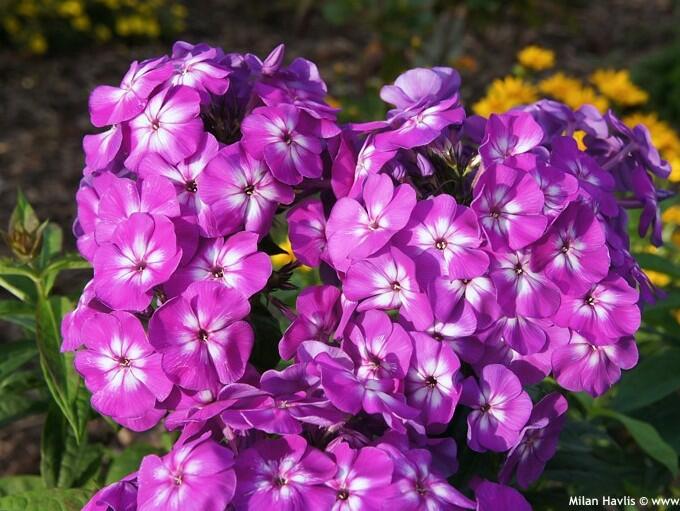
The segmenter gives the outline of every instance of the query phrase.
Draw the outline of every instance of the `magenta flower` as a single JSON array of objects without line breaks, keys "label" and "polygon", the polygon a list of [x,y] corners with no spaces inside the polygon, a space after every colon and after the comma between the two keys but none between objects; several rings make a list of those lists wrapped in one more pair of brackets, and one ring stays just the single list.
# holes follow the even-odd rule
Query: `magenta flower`
[{"label": "magenta flower", "polygon": [[115,311],[110,314],[95,313],[82,326],[82,337],[85,349],[76,352],[75,367],[84,379],[87,387],[92,393],[91,404],[99,412],[113,417],[128,418],[136,418],[142,416],[154,408],[156,401],[162,401],[168,396],[172,388],[172,384],[161,369],[160,355],[155,352],[149,343],[142,326],[137,318],[128,313]]},{"label": "magenta flower", "polygon": [[472,209],[476,212],[492,248],[496,251],[519,250],[541,237],[547,224],[547,219],[541,214],[544,206],[544,197],[533,177],[525,172],[502,165],[494,165],[483,172],[474,192],[475,197],[471,205]]},{"label": "magenta flower", "polygon": [[397,243],[406,245],[405,251],[415,259],[417,266],[425,271],[430,270],[435,275],[448,275],[451,279],[462,278],[470,278],[481,275],[488,267],[489,259],[486,253],[479,248],[482,243],[481,231],[475,213],[468,208],[457,204],[454,198],[448,195],[439,195],[419,202],[416,206],[408,226],[398,238]]},{"label": "magenta flower", "polygon": [[634,334],[640,326],[641,318],[641,313],[638,305],[639,293],[637,289],[629,285],[625,280],[611,272],[607,277],[584,292],[574,296],[563,296],[561,306],[554,319],[555,323],[562,326],[571,328],[590,338],[597,344],[609,344],[613,339]]},{"label": "magenta flower", "polygon": [[137,472],[128,476],[122,480],[109,485],[99,490],[81,511],[137,511],[137,495],[138,491],[137,484]]},{"label": "magenta flower", "polygon": [[209,101],[209,94],[220,96],[226,92],[229,86],[229,81],[228,77],[229,71],[220,61],[223,55],[221,50],[214,48],[204,48],[199,45],[192,48],[182,47],[176,43],[173,47],[173,73],[170,81],[172,85],[183,85],[188,86],[200,92]]},{"label": "magenta flower", "polygon": [[461,363],[451,348],[446,344],[435,340],[424,334],[416,332],[412,334],[414,341],[414,347],[411,365],[405,380],[405,392],[408,404],[417,409],[421,410],[421,418],[425,425],[443,427],[451,420],[460,395],[460,387],[457,381],[457,373]]},{"label": "magenta flower", "polygon": [[106,168],[117,156],[121,148],[126,128],[122,125],[114,125],[109,129],[100,133],[84,136],[82,143],[87,168],[84,174],[87,175],[97,170]]},{"label": "magenta flower", "polygon": [[218,232],[222,235],[230,234],[241,229],[257,233],[263,236],[269,231],[275,213],[279,203],[289,204],[294,199],[294,193],[290,187],[279,182],[275,179],[263,161],[255,159],[245,152],[241,144],[234,144],[223,149],[207,166],[199,181],[199,196],[209,205],[216,222]]},{"label": "magenta flower", "polygon": [[608,343],[594,342],[573,331],[569,344],[555,350],[552,355],[552,361],[553,373],[559,385],[568,390],[577,392],[584,391],[594,396],[599,396],[608,390],[621,377],[621,369],[630,369],[636,365],[638,360],[638,351],[634,339],[630,337],[626,337],[616,340],[609,340]]},{"label": "magenta flower", "polygon": [[473,408],[467,419],[468,429],[467,438],[469,447],[478,452],[483,452],[487,450],[498,451],[505,451],[515,444],[520,437],[521,431],[529,418],[532,408],[532,403],[528,394],[524,391],[518,378],[512,371],[499,364],[493,364],[483,367],[478,383],[473,376],[464,380],[460,403]]},{"label": "magenta flower", "polygon": [[172,299],[161,306],[152,317],[149,326],[150,343],[163,355],[162,366],[167,375],[178,384],[190,390],[215,389],[219,383],[228,384],[236,381],[242,377],[254,342],[253,330],[247,322],[241,321],[250,311],[249,304],[238,291],[226,287],[217,282],[195,282],[181,295]]},{"label": "magenta flower", "polygon": [[569,203],[575,199],[579,191],[579,183],[575,176],[555,167],[538,162],[529,172],[532,174],[544,196],[544,203],[543,214],[551,218],[557,216]]},{"label": "magenta flower", "polygon": [[519,155],[530,151],[541,143],[544,135],[540,126],[529,113],[515,111],[500,115],[492,114],[486,124],[486,133],[479,150],[485,165],[489,166],[495,163],[502,163],[510,157]]},{"label": "magenta flower", "polygon": [[422,449],[414,449],[403,452],[387,444],[379,444],[392,456],[394,463],[394,493],[392,498],[386,501],[384,508],[405,511],[425,511],[436,510],[459,511],[463,509],[475,509],[475,503],[449,484],[443,476],[433,469],[432,456],[429,451]]},{"label": "magenta flower", "polygon": [[178,248],[173,225],[167,218],[143,213],[134,213],[125,221],[119,224],[113,233],[110,242],[103,245],[96,251],[94,258],[94,286],[97,297],[112,309],[121,309],[139,311],[144,310],[150,303],[153,296],[154,287],[167,281],[177,267],[183,252]]},{"label": "magenta flower", "polygon": [[203,130],[203,124],[199,116],[200,110],[200,95],[194,90],[186,86],[170,87],[159,93],[150,100],[143,113],[139,115],[130,121],[131,151],[125,163],[128,168],[136,169],[144,156],[149,152],[155,152],[171,163],[176,163],[193,154],[197,149]]},{"label": "magenta flower", "polygon": [[520,355],[529,355],[542,352],[548,341],[548,337],[544,328],[544,325],[548,320],[527,317],[522,315],[514,315],[510,316],[501,316],[493,325],[481,334],[486,338],[487,342],[491,339],[498,339],[500,340]]},{"label": "magenta flower", "polygon": [[319,266],[323,260],[328,260],[326,233],[326,218],[321,200],[317,198],[310,198],[300,203],[290,210],[287,215],[289,237],[292,249],[297,259],[307,266],[314,267]]},{"label": "magenta flower", "polygon": [[161,177],[152,176],[135,182],[126,178],[112,178],[99,201],[95,232],[96,242],[100,245],[109,241],[117,227],[135,213],[147,213],[152,215],[165,216],[169,218],[179,216],[180,210],[175,191],[169,182]]},{"label": "magenta flower", "polygon": [[299,184],[303,178],[321,178],[323,167],[320,155],[325,145],[322,138],[318,120],[292,105],[281,104],[274,107],[258,107],[244,119],[241,127],[243,134],[242,142],[246,150],[256,159],[264,159],[275,178],[283,183],[290,185]]},{"label": "magenta flower", "polygon": [[[441,286],[444,290],[450,291],[452,300],[455,296],[456,302],[461,301],[471,307],[475,314],[477,322],[477,328],[480,330],[486,327],[499,316],[500,312],[497,300],[495,287],[491,278],[487,276],[480,276],[469,279],[462,279],[450,280],[447,278],[442,278],[439,283],[435,282],[435,287]],[[444,294],[446,291],[442,291],[437,294]]]},{"label": "magenta flower", "polygon": [[394,491],[391,485],[393,468],[393,462],[387,453],[380,449],[369,446],[354,450],[345,442],[340,442],[329,447],[328,451],[335,460],[337,468],[337,472],[333,479],[326,483],[335,493],[335,502],[330,510],[335,511],[380,511],[383,507],[385,500],[391,497]]},{"label": "magenta flower", "polygon": [[336,470],[335,463],[325,454],[309,446],[304,438],[292,434],[275,440],[265,440],[240,453],[237,460],[236,469],[238,485],[234,505],[236,511],[253,511],[269,509],[273,510],[302,511],[317,509],[331,509],[336,499],[335,491],[324,484],[335,476]]},{"label": "magenta flower", "polygon": [[271,274],[272,267],[270,259],[266,254],[257,251],[257,245],[258,235],[250,232],[240,232],[226,239],[220,238],[202,240],[197,252],[191,261],[184,266],[180,267],[173,277],[165,286],[167,292],[172,296],[179,294],[193,282],[208,280],[220,282],[230,289],[237,289],[246,299],[264,288]]},{"label": "magenta flower", "polygon": [[428,287],[427,294],[431,304],[434,318],[433,324],[427,328],[427,332],[434,340],[454,343],[458,339],[473,335],[477,328],[477,321],[474,308],[467,302],[451,287],[450,282],[447,278],[439,278],[432,281]]},{"label": "magenta flower", "polygon": [[425,294],[421,292],[415,276],[415,263],[396,247],[390,247],[383,250],[369,259],[353,263],[348,269],[344,286],[344,293],[348,299],[359,302],[357,309],[359,312],[375,308],[385,310],[400,309],[403,315],[419,328],[425,328],[431,325],[433,317],[429,303]]},{"label": "magenta flower", "polygon": [[384,247],[392,236],[406,225],[416,202],[415,190],[409,185],[401,185],[395,188],[387,175],[377,174],[368,177],[363,190],[363,205],[351,198],[342,198],[334,205],[329,217],[326,229],[328,244],[328,251],[335,267],[340,270],[346,269],[352,260],[364,259]]},{"label": "magenta flower", "polygon": [[162,58],[141,62],[134,61],[122,81],[119,87],[105,86],[99,86],[94,89],[89,98],[90,117],[93,124],[98,127],[116,124],[131,119],[143,111],[147,103],[147,99],[155,88],[169,78],[172,72],[172,68],[166,58]]},{"label": "magenta flower", "polygon": [[603,279],[608,274],[610,261],[603,227],[598,221],[589,207],[581,203],[572,203],[552,224],[546,234],[532,249],[534,267],[542,272],[564,292],[568,294],[580,293],[588,289],[595,283]]},{"label": "magenta flower", "polygon": [[568,406],[566,399],[558,393],[551,393],[536,404],[517,444],[511,449],[499,475],[499,480],[506,485],[511,481],[513,472],[515,472],[518,484],[523,488],[527,488],[540,477],[548,460],[552,458],[556,452],[560,432],[566,419],[566,413]]},{"label": "magenta flower", "polygon": [[381,311],[369,310],[358,319],[355,324],[351,324],[347,338],[342,347],[354,361],[357,375],[360,379],[377,379],[390,378],[403,379],[408,371],[413,347],[411,338],[401,326],[392,322],[387,314]]},{"label": "magenta flower", "polygon": [[141,160],[138,170],[139,174],[146,179],[152,176],[162,176],[172,183],[183,216],[196,217],[204,235],[215,236],[219,234],[215,226],[216,221],[213,217],[212,212],[199,193],[198,179],[207,165],[217,154],[219,147],[217,140],[211,135],[206,133],[201,139],[194,154],[176,163],[170,163],[157,153],[150,152]]},{"label": "magenta flower", "polygon": [[535,318],[550,317],[559,309],[561,297],[559,289],[541,272],[532,270],[532,258],[530,252],[512,252],[496,254],[492,262],[491,277],[497,290],[498,302],[505,313],[511,316],[527,316]]},{"label": "magenta flower", "polygon": [[196,439],[174,447],[170,453],[163,457],[152,455],[146,456],[142,461],[139,472],[138,511],[176,511],[192,509],[206,511],[223,511],[233,498],[236,485],[236,477],[233,469],[234,459],[233,452],[213,440],[206,434]]},{"label": "magenta flower", "polygon": [[483,480],[477,483],[474,487],[476,502],[475,511],[482,511],[511,510],[516,511],[532,511],[531,505],[527,501],[522,494],[513,488]]},{"label": "magenta flower", "polygon": [[332,342],[334,338],[334,333],[340,318],[340,290],[333,286],[323,285],[309,287],[303,290],[297,297],[296,308],[298,315],[285,332],[279,344],[279,352],[282,358],[289,359],[295,354],[299,345],[308,340],[315,340],[325,343]]}]

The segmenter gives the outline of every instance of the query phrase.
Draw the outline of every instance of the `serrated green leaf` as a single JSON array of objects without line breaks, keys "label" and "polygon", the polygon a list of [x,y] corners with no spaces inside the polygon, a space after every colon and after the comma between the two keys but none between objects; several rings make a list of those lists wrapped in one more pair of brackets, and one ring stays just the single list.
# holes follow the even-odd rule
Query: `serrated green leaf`
[{"label": "serrated green leaf", "polygon": [[660,352],[643,359],[635,369],[624,375],[617,387],[617,393],[611,405],[618,411],[626,412],[646,406],[660,400],[680,388],[680,349],[675,348]]},{"label": "serrated green leaf", "polygon": [[0,498],[0,511],[80,511],[91,497],[91,492],[83,489],[55,489],[49,489],[35,490]]},{"label": "serrated green leaf", "polygon": [[641,449],[650,457],[667,467],[670,472],[676,477],[678,473],[678,453],[662,438],[654,427],[648,423],[608,409],[600,409],[595,412],[598,415],[612,418],[622,423],[626,428]]}]

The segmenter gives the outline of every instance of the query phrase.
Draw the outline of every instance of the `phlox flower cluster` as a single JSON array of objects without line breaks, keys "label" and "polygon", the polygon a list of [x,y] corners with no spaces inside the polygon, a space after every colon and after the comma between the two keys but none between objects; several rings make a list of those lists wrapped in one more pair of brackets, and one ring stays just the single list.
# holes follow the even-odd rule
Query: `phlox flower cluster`
[{"label": "phlox flower cluster", "polygon": [[[601,395],[636,363],[641,304],[655,299],[655,291],[629,251],[628,208],[641,208],[639,233],[659,245],[662,234],[658,203],[666,194],[655,185],[670,172],[642,125],[630,130],[614,116],[586,106],[576,111],[546,99],[488,118],[467,115],[459,99],[460,76],[451,68],[411,69],[381,90],[381,98],[392,106],[385,120],[338,125],[336,111],[325,102],[326,86],[313,63],[299,58],[284,66],[282,45],[264,59],[178,42],[171,55],[133,64],[119,86],[96,87],[90,99],[91,122],[105,131],[85,137],[86,169],[77,197],[78,216],[74,229],[82,255],[93,263],[94,273],[76,309],[63,320],[64,351],[75,351],[75,364],[92,396],[92,407],[130,430],[143,431],[160,424],[180,435],[170,454],[145,457],[138,471],[99,492],[85,508],[91,511],[172,510],[530,510],[520,491],[535,482],[556,450],[568,403],[560,389]],[[323,283],[300,290],[294,310],[271,294],[286,286],[287,269],[273,270],[267,250],[273,218],[286,219],[292,248],[299,263],[318,268]],[[468,457],[490,451],[503,458],[493,481],[458,466],[457,454],[464,449]],[[281,339],[258,339],[253,327],[265,305],[290,322]],[[251,355],[277,341],[281,364],[259,368]],[[572,136],[576,130],[587,132],[584,152]],[[551,375],[556,384],[535,385]]]}]

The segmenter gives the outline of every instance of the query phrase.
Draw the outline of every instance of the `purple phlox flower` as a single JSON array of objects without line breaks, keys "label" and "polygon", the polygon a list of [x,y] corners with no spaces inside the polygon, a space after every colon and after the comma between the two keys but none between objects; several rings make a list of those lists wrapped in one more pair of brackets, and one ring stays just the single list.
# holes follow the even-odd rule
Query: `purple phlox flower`
[{"label": "purple phlox flower", "polygon": [[489,261],[488,254],[479,248],[483,241],[476,215],[471,209],[457,204],[454,198],[448,195],[439,195],[417,203],[408,225],[395,240],[416,262],[419,272],[429,274],[421,280],[428,281],[439,275],[448,275],[451,279],[469,278],[483,274],[487,270]]},{"label": "purple phlox flower", "polygon": [[129,139],[127,125],[121,124],[116,124],[104,132],[84,136],[82,143],[87,169],[84,171],[85,175],[105,168],[114,161],[119,154],[124,140]]},{"label": "purple phlox flower", "polygon": [[117,227],[134,213],[146,213],[156,216],[164,216],[170,218],[179,216],[180,208],[173,187],[164,177],[150,176],[136,182],[126,178],[114,178],[101,196],[97,210],[97,218],[95,230],[95,241],[100,245],[110,241]]},{"label": "purple phlox flower", "polygon": [[556,216],[577,196],[579,189],[579,183],[575,176],[547,164],[538,162],[530,172],[538,184],[544,196],[544,203],[543,214],[552,219]]},{"label": "purple phlox flower", "polygon": [[315,357],[314,361],[321,375],[321,385],[327,397],[339,410],[353,414],[359,413],[362,409],[368,414],[382,414],[383,418],[389,427],[399,430],[404,430],[403,422],[417,418],[420,411],[407,405],[403,395],[397,391],[399,380],[391,378],[373,379],[361,379],[356,376],[353,365],[350,359],[350,367],[343,359],[333,358],[325,351]]},{"label": "purple phlox flower", "polygon": [[81,180],[79,188],[76,194],[77,210],[77,218],[74,224],[73,229],[74,233],[77,238],[77,244],[79,252],[89,261],[92,262],[95,252],[98,247],[95,238],[95,232],[98,221],[98,209],[101,198],[117,179],[115,175],[108,172],[97,175],[91,175],[86,177]]},{"label": "purple phlox flower", "polygon": [[292,249],[297,259],[307,266],[316,267],[320,265],[323,260],[330,260],[327,251],[326,228],[326,218],[322,201],[317,198],[309,198],[298,204],[287,213],[288,231]]},{"label": "purple phlox flower", "polygon": [[546,464],[554,455],[556,451],[560,432],[566,419],[566,413],[568,406],[566,399],[560,393],[555,392],[546,396],[534,406],[528,422],[523,430],[519,441],[510,451],[499,475],[499,480],[506,485],[512,480],[512,473],[516,473],[517,481],[520,486],[526,489],[539,478],[544,469]]},{"label": "purple phlox flower", "polygon": [[401,325],[392,323],[388,315],[384,312],[376,310],[369,310],[359,317],[356,322],[350,326],[348,335],[343,343],[343,348],[354,361],[357,375],[360,379],[377,379],[390,378],[403,379],[408,371],[413,347],[411,338]]},{"label": "purple phlox flower", "polygon": [[531,114],[540,127],[543,133],[543,138],[542,143],[549,143],[554,137],[573,130],[576,122],[576,116],[573,110],[562,103],[553,100],[543,99],[534,103],[521,107],[521,111]]},{"label": "purple phlox flower", "polygon": [[327,450],[334,459],[338,470],[333,479],[327,482],[328,486],[334,490],[336,499],[331,511],[382,511],[385,500],[391,497],[394,491],[392,485],[393,461],[387,453],[380,449],[368,446],[356,450],[351,448],[346,442],[338,442]]},{"label": "purple phlox flower", "polygon": [[486,126],[486,134],[479,148],[479,152],[485,165],[489,166],[495,163],[502,163],[510,157],[529,152],[541,143],[544,133],[540,126],[529,113],[515,111],[500,115],[491,114]]},{"label": "purple phlox flower", "polygon": [[394,187],[391,178],[383,174],[368,176],[363,191],[363,205],[356,200],[346,197],[341,199],[334,205],[327,222],[326,231],[328,243],[328,251],[335,268],[341,271],[346,270],[352,260],[363,259],[378,251],[387,244],[392,236],[406,225],[416,203],[415,189],[407,184]]},{"label": "purple phlox flower", "polygon": [[234,506],[237,511],[252,511],[268,509],[279,509],[289,511],[303,511],[315,509],[331,509],[336,499],[335,491],[324,484],[336,475],[336,465],[327,455],[308,445],[303,437],[292,435],[287,435],[275,440],[266,440],[259,442],[253,447],[242,452],[237,459],[236,470],[238,483]]},{"label": "purple phlox flower", "polygon": [[491,278],[485,275],[482,275],[467,279],[449,279],[445,277],[441,278],[440,283],[435,282],[434,286],[445,288],[440,294],[444,294],[447,290],[452,294],[451,299],[456,299],[462,301],[473,309],[476,317],[477,327],[480,330],[486,327],[500,315],[500,311],[497,299],[495,287]]},{"label": "purple phlox flower", "polygon": [[222,236],[243,229],[263,235],[268,231],[279,203],[289,204],[294,198],[293,190],[275,179],[263,161],[254,159],[243,148],[241,144],[237,143],[222,150],[219,155],[209,163],[199,181],[199,196],[209,205],[217,223],[218,230]]},{"label": "purple phlox flower", "polygon": [[520,251],[505,253],[497,253],[491,262],[491,276],[497,291],[498,301],[504,313],[512,316],[516,315],[527,316],[534,318],[550,317],[559,309],[561,298],[559,288],[543,273],[532,269],[534,265],[532,253],[528,251]]},{"label": "purple phlox flower", "polygon": [[173,46],[173,57],[172,62],[174,69],[170,81],[172,85],[186,85],[200,92],[206,102],[210,101],[210,94],[218,96],[223,95],[229,87],[229,71],[220,61],[222,51],[215,48],[206,48],[195,46],[192,49],[186,48],[176,54]]},{"label": "purple phlox flower", "polygon": [[427,294],[431,304],[435,322],[425,331],[435,340],[450,343],[455,352],[458,344],[457,340],[470,336],[477,330],[477,321],[474,308],[450,287],[448,279],[444,278],[438,278],[431,282],[427,289]]},{"label": "purple phlox flower", "polygon": [[507,316],[503,315],[496,322],[485,331],[480,334],[485,340],[485,343],[492,342],[499,340],[520,355],[529,355],[541,352],[546,346],[548,338],[545,327],[549,322],[540,319],[528,317],[523,315],[515,315]]},{"label": "purple phlox flower", "polygon": [[367,177],[372,174],[377,174],[389,160],[393,158],[397,152],[396,150],[380,150],[375,147],[374,135],[369,134],[366,138],[356,160],[356,164],[353,175],[353,183],[347,195],[353,198],[360,197],[363,189],[364,183]]},{"label": "purple phlox flower", "polygon": [[565,170],[573,175],[578,179],[581,190],[580,194],[590,201],[595,201],[597,209],[610,216],[615,216],[618,212],[618,207],[614,198],[611,193],[614,188],[614,179],[612,175],[601,168],[593,158],[587,154],[578,150],[577,142],[571,137],[557,137],[552,142],[552,150],[549,163],[556,168]]},{"label": "purple phlox flower", "polygon": [[163,90],[150,100],[142,113],[130,121],[131,152],[125,162],[126,167],[133,169],[137,168],[142,158],[149,152],[155,152],[171,163],[176,163],[191,155],[196,151],[203,132],[203,123],[199,116],[200,110],[200,95],[194,90],[185,86],[177,86]]},{"label": "purple phlox flower", "polygon": [[345,128],[339,135],[328,140],[328,151],[331,162],[330,179],[331,189],[336,198],[346,197],[351,190],[355,179],[355,173],[357,162],[358,145],[356,134],[349,129]]},{"label": "purple phlox flower", "polygon": [[586,132],[590,137],[605,138],[608,136],[609,130],[606,120],[597,108],[592,105],[587,104],[582,106],[575,112],[576,122],[576,128]]},{"label": "purple phlox flower", "polygon": [[633,337],[624,337],[616,340],[612,339],[606,344],[601,341],[596,343],[574,331],[569,344],[554,350],[552,357],[553,374],[559,385],[568,390],[576,392],[585,391],[595,397],[600,395],[607,391],[621,377],[621,369],[630,369],[636,365],[638,360],[638,351]]},{"label": "purple phlox flower", "polygon": [[110,308],[140,311],[148,307],[153,297],[154,287],[167,281],[176,269],[182,256],[182,251],[178,246],[172,222],[163,216],[150,215],[146,213],[133,213],[128,219],[118,225],[113,233],[110,241],[98,248],[94,256],[94,287],[97,298]]},{"label": "purple phlox flower", "polygon": [[468,428],[467,437],[468,444],[473,451],[482,452],[487,450],[498,451],[505,451],[515,444],[531,413],[532,403],[527,393],[523,391],[521,383],[517,377],[510,369],[498,364],[492,364],[484,367],[481,372],[478,383],[474,377],[469,377],[463,381],[462,395],[460,399],[460,403],[473,408],[467,419]]},{"label": "purple phlox flower", "polygon": [[253,346],[254,334],[249,324],[242,320],[250,311],[249,302],[236,290],[228,288],[217,282],[203,281],[192,284],[185,292],[163,304],[152,316],[149,326],[150,343],[163,355],[162,366],[167,375],[176,383],[187,389],[198,390],[214,388],[218,383],[225,384],[237,381],[243,374]]},{"label": "purple phlox flower", "polygon": [[645,237],[651,225],[652,228],[651,237],[651,241],[655,246],[659,246],[663,245],[662,230],[663,227],[660,208],[658,203],[657,190],[651,176],[640,166],[636,165],[631,172],[631,188],[635,197],[641,204],[643,209],[640,218],[638,228],[638,233],[641,238]]},{"label": "purple phlox flower", "polygon": [[258,234],[249,232],[239,232],[226,239],[220,238],[202,240],[193,259],[184,266],[180,267],[171,280],[166,284],[165,289],[171,297],[180,293],[195,281],[211,280],[220,282],[229,288],[238,290],[244,297],[248,298],[264,288],[271,274],[272,268],[271,261],[267,254],[257,251]]},{"label": "purple phlox flower", "polygon": [[150,153],[141,160],[138,171],[141,176],[147,179],[151,176],[162,176],[172,183],[179,203],[182,215],[196,217],[203,230],[203,234],[210,236],[216,235],[212,213],[199,194],[198,178],[210,160],[217,154],[219,147],[217,140],[210,134],[206,133],[201,139],[195,153],[181,161],[174,164],[167,161],[157,153]]},{"label": "purple phlox flower", "polygon": [[153,455],[146,456],[142,461],[139,472],[138,511],[176,511],[192,509],[207,511],[223,511],[233,498],[236,486],[236,479],[234,471],[234,456],[231,450],[210,439],[208,433],[196,439],[173,447],[172,451],[164,457]]},{"label": "purple phlox flower", "polygon": [[385,310],[400,309],[403,316],[414,324],[418,328],[426,328],[431,326],[433,318],[432,311],[427,297],[421,290],[416,280],[415,263],[396,247],[387,247],[375,255],[365,260],[355,262],[349,267],[344,284],[344,293],[348,299],[359,302],[356,309],[360,312],[375,308]]},{"label": "purple phlox flower", "polygon": [[604,279],[587,290],[576,295],[563,296],[561,307],[553,319],[558,325],[571,328],[590,338],[597,344],[609,344],[611,339],[634,334],[638,330],[641,320],[641,312],[638,305],[639,297],[639,292],[636,288],[632,287],[622,278],[612,272]]},{"label": "purple phlox flower", "polygon": [[131,119],[143,111],[147,103],[147,99],[155,88],[169,78],[173,71],[166,57],[162,58],[140,62],[134,61],[122,81],[119,87],[105,86],[99,86],[92,91],[89,100],[90,117],[93,124],[98,127],[117,124]]},{"label": "purple phlox flower", "polygon": [[137,495],[138,491],[137,484],[137,473],[135,472],[121,480],[107,486],[98,491],[90,500],[81,511],[137,511]]},{"label": "purple phlox flower", "polygon": [[531,506],[520,492],[511,487],[484,480],[475,482],[474,487],[476,502],[475,511],[494,511],[501,510],[524,511],[532,511]]},{"label": "purple phlox flower", "polygon": [[393,497],[385,503],[385,508],[403,511],[428,511],[432,510],[451,511],[460,511],[464,509],[474,509],[474,502],[463,495],[460,491],[449,485],[445,478],[434,469],[430,452],[424,449],[414,449],[403,451],[383,442],[379,447],[387,451],[393,459],[394,465],[394,490]]},{"label": "purple phlox flower", "polygon": [[[625,145],[619,152],[624,158],[630,154],[646,169],[663,179],[667,179],[670,174],[671,168],[668,162],[662,159],[657,148],[652,141],[650,133],[646,126],[640,124],[631,129],[624,123],[616,117],[611,110],[605,115],[605,119],[613,132],[620,137]],[[618,160],[618,155],[613,157]]]},{"label": "purple phlox flower", "polygon": [[457,376],[457,372],[460,367],[460,361],[449,345],[437,341],[422,333],[412,332],[414,348],[410,367],[405,382],[405,392],[408,404],[420,410],[423,423],[428,426],[442,429],[451,420],[460,395],[460,387]]},{"label": "purple phlox flower", "polygon": [[283,183],[291,185],[299,184],[305,178],[320,178],[324,167],[320,157],[325,145],[320,132],[318,121],[303,111],[291,105],[281,104],[274,107],[263,107],[257,108],[243,120],[242,127],[243,137],[242,142],[244,147],[254,158],[264,159],[275,178]]},{"label": "purple phlox flower", "polygon": [[298,315],[285,332],[279,344],[279,352],[282,358],[289,359],[295,354],[299,345],[308,340],[315,340],[326,343],[333,341],[340,316],[340,290],[334,286],[326,285],[306,287],[297,297],[296,308]]},{"label": "purple phlox flower", "polygon": [[75,309],[64,316],[61,325],[61,332],[63,340],[61,347],[61,352],[76,351],[84,342],[81,333],[83,324],[96,313],[101,312],[105,313],[110,312],[110,309],[97,300],[94,289],[94,284],[91,279],[85,286]]},{"label": "purple phlox flower", "polygon": [[76,352],[75,367],[84,379],[87,387],[92,393],[91,404],[99,412],[112,417],[131,418],[141,417],[154,408],[156,401],[166,399],[173,386],[162,370],[160,355],[155,352],[149,343],[142,326],[137,318],[128,313],[116,311],[110,314],[95,313],[83,324],[82,333],[85,349]]},{"label": "purple phlox flower", "polygon": [[532,269],[541,271],[566,294],[581,293],[608,275],[610,262],[609,253],[605,243],[605,231],[589,206],[582,203],[575,202],[568,206],[551,225],[545,236],[532,247]]},{"label": "purple phlox flower", "polygon": [[[382,125],[391,129],[376,134],[376,146],[380,149],[410,148],[425,145],[436,139],[447,126],[462,123],[465,117],[465,113],[458,103],[458,91],[460,84],[460,77],[454,69],[443,67],[417,68],[405,72],[396,79],[394,85],[383,86],[380,95],[382,99],[396,107],[388,112],[388,121]],[[371,127],[369,122],[366,127]]]},{"label": "purple phlox flower", "polygon": [[494,165],[483,172],[474,190],[474,198],[471,207],[479,217],[481,225],[494,251],[520,250],[542,236],[548,220],[542,214],[544,203],[544,196],[534,178],[526,172],[502,165]]}]

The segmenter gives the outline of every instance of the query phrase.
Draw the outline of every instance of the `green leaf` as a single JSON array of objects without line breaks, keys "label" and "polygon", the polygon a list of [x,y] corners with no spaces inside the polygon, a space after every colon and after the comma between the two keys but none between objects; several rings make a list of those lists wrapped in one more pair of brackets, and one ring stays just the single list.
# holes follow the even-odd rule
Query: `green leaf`
[{"label": "green leaf", "polygon": [[91,267],[90,263],[83,259],[79,254],[70,252],[59,256],[52,259],[50,263],[44,268],[41,274],[43,281],[44,291],[46,294],[50,292],[57,277],[61,271],[68,270],[73,270],[90,269]]},{"label": "green leaf", "polygon": [[40,489],[0,498],[0,511],[80,511],[91,497],[91,492],[83,489]]},{"label": "green leaf", "polygon": [[23,302],[31,303],[35,303],[36,299],[36,293],[35,284],[33,280],[22,276],[10,275],[3,276],[5,277],[0,276],[0,286],[9,292]]},{"label": "green leaf", "polygon": [[17,203],[11,215],[7,234],[3,232],[5,240],[15,256],[20,260],[26,262],[33,259],[40,245],[43,233],[48,224],[45,222],[41,223],[34,211],[21,190],[17,191]]},{"label": "green leaf", "polygon": [[0,428],[4,427],[9,424],[26,416],[43,411],[44,403],[40,401],[35,401],[30,399],[23,395],[18,395],[13,393],[3,392],[0,396]]},{"label": "green leaf", "polygon": [[111,484],[122,479],[139,468],[142,458],[150,454],[156,454],[161,455],[163,451],[148,444],[142,443],[136,443],[127,447],[113,458],[107,474],[105,484]]},{"label": "green leaf", "polygon": [[[41,474],[46,487],[54,487],[67,488],[83,484],[98,471],[93,469],[92,463],[101,456],[97,447],[88,444],[83,440],[79,440],[58,407],[52,406],[46,417],[43,430],[41,444]],[[81,484],[75,484],[77,480]]]},{"label": "green leaf", "polygon": [[32,306],[23,302],[15,300],[0,300],[0,319],[9,322],[16,324],[31,332],[35,332],[35,312]]},{"label": "green leaf", "polygon": [[83,398],[82,391],[82,381],[73,368],[73,354],[61,354],[60,349],[61,341],[60,324],[63,317],[73,306],[66,297],[54,297],[48,300],[40,298],[37,305],[37,341],[41,367],[48,389],[74,432],[78,441],[83,438],[86,422],[81,411]]},{"label": "green leaf", "polygon": [[63,245],[63,232],[60,226],[57,224],[49,222],[43,232],[41,249],[38,259],[38,267],[43,268],[55,257],[62,251]]},{"label": "green leaf", "polygon": [[20,341],[10,343],[0,344],[0,384],[19,368],[30,360],[34,358],[37,353],[34,341]]},{"label": "green leaf", "polygon": [[642,360],[635,370],[625,374],[618,386],[617,394],[612,402],[612,406],[619,411],[626,412],[649,405],[665,397],[680,388],[680,349],[672,348],[655,354]]},{"label": "green leaf", "polygon": [[624,425],[641,449],[648,455],[668,468],[674,477],[678,475],[678,455],[672,447],[663,439],[652,425],[646,422],[641,421],[611,410],[603,409],[598,409],[595,414],[612,418],[620,422]]},{"label": "green leaf", "polygon": [[42,489],[44,488],[44,484],[42,480],[39,476],[29,475],[22,475],[18,476],[9,476],[0,478],[0,498],[9,495],[14,495],[29,491]]}]

